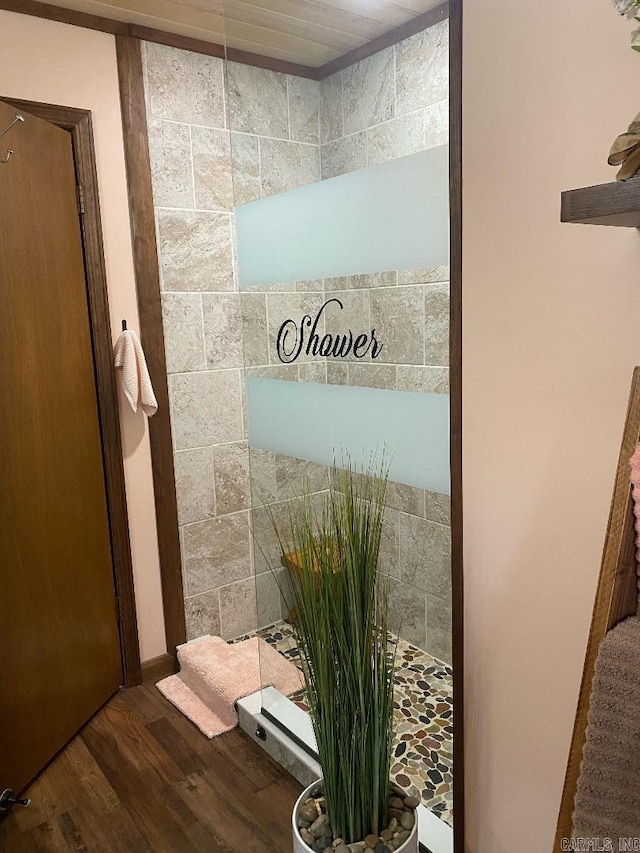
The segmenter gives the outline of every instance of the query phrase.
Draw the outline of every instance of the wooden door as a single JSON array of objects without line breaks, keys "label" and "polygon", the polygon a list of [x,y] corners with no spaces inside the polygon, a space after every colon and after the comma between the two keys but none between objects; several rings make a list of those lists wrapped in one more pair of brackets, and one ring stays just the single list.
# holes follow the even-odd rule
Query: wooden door
[{"label": "wooden door", "polygon": [[[9,146],[15,152],[8,163],[0,165],[0,656],[0,787],[20,791],[123,683],[104,468],[72,142],[68,132],[19,110],[26,120],[0,139],[0,160]],[[0,102],[0,130],[12,120],[17,110]]]}]

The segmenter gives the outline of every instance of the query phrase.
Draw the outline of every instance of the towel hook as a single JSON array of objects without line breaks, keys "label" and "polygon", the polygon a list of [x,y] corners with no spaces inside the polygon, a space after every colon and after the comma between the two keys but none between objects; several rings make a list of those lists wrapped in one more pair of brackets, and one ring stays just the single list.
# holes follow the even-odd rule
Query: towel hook
[{"label": "towel hook", "polygon": [[127,322],[124,318],[122,321],[122,330],[123,332],[127,330]]},{"label": "towel hook", "polygon": [[[25,120],[23,116],[16,112],[14,119],[0,132],[0,137],[4,136],[13,126],[20,122],[24,122]],[[6,155],[5,159],[0,160],[0,164],[4,164],[8,163],[11,157],[14,152],[13,149],[7,148]]]}]

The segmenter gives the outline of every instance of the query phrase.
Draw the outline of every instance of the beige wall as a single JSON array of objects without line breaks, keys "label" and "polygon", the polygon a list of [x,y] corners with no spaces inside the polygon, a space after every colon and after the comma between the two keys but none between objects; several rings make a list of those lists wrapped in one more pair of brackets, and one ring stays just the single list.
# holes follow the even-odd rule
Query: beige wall
[{"label": "beige wall", "polygon": [[[112,331],[115,340],[121,318],[127,318],[131,328],[138,328],[134,275],[133,271],[114,37],[108,35],[0,10],[0,95],[88,109],[92,110],[106,260]],[[142,660],[148,659],[166,651],[163,620],[149,443],[144,416],[122,408],[123,449]]]},{"label": "beige wall", "polygon": [[560,190],[613,180],[614,172],[605,164],[609,146],[639,110],[640,57],[628,48],[630,26],[617,17],[608,0],[541,0],[535,3],[474,0],[465,4],[464,47],[464,463],[467,692],[467,849],[476,853],[540,853],[551,850],[632,368],[640,362],[640,241],[635,230],[559,224]]}]

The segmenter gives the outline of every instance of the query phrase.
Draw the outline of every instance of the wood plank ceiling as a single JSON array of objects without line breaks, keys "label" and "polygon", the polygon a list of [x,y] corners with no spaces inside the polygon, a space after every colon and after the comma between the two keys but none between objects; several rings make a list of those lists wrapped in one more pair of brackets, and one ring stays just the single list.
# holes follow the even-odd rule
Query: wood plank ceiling
[{"label": "wood plank ceiling", "polygon": [[167,31],[249,52],[318,68],[409,22],[441,4],[443,0],[50,0],[51,4],[111,19]]}]

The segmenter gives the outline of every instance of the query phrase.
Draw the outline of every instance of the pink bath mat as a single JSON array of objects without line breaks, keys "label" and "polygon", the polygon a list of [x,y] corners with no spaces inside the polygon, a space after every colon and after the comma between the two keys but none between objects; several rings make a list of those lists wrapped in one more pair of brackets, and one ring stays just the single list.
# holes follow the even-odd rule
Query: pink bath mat
[{"label": "pink bath mat", "polygon": [[253,638],[231,645],[219,637],[209,637],[184,645],[178,648],[179,673],[168,677],[157,683],[157,689],[209,738],[222,734],[238,726],[238,717],[235,707],[236,701],[267,686],[272,686],[288,697],[303,687],[299,669],[261,638]]}]

